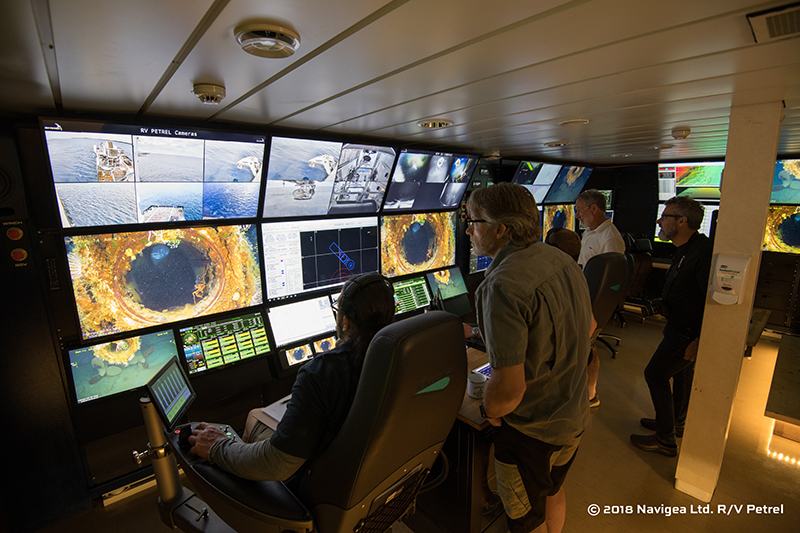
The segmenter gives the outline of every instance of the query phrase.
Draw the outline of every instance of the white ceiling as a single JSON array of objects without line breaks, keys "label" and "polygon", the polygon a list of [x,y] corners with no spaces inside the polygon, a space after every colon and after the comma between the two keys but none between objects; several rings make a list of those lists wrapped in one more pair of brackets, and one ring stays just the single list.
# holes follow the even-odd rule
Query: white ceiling
[{"label": "white ceiling", "polygon": [[[192,119],[210,127],[233,123],[308,130],[320,136],[359,134],[405,146],[432,144],[467,152],[604,164],[724,158],[731,105],[785,101],[779,154],[800,154],[800,36],[756,44],[746,16],[791,1],[709,0],[144,0],[4,0],[0,6],[1,116],[91,113]],[[298,31],[302,41],[299,51],[289,59],[262,59],[244,53],[234,40],[233,29],[244,21],[271,20]],[[204,82],[224,85],[228,94],[219,106],[204,105],[191,92],[193,84]],[[437,131],[423,130],[416,123],[425,118],[448,118],[455,125]],[[673,141],[671,129],[687,125],[693,132],[687,140]],[[559,122],[577,117],[591,120],[587,126],[560,127]],[[549,141],[570,141],[569,147],[543,147]],[[672,149],[656,151],[653,145],[671,143]]]}]

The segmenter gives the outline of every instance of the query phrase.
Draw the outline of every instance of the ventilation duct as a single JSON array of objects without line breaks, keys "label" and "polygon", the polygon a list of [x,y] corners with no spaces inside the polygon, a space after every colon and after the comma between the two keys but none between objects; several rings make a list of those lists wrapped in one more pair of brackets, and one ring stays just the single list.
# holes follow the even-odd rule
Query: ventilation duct
[{"label": "ventilation duct", "polygon": [[789,5],[747,15],[748,21],[750,23],[755,39],[756,43],[761,44],[788,37],[800,35],[800,3],[795,3]]}]

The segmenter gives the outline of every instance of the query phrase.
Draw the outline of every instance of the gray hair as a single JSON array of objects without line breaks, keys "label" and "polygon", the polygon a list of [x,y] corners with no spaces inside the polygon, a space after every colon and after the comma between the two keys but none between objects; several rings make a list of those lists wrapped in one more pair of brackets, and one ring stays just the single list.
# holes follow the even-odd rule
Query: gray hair
[{"label": "gray hair", "polygon": [[607,208],[606,197],[596,189],[589,189],[582,192],[576,197],[576,201],[581,200],[586,204],[587,208],[593,205],[597,205],[602,212],[605,212]]},{"label": "gray hair", "polygon": [[531,192],[523,186],[510,183],[499,183],[489,187],[476,189],[471,193],[467,203],[468,210],[472,212],[476,209],[480,210],[482,217],[492,224],[504,224],[507,229],[507,237],[509,242],[515,245],[526,246],[537,242],[541,235],[540,216],[538,208]]},{"label": "gray hair", "polygon": [[676,196],[665,201],[665,207],[669,205],[675,205],[673,213],[680,216],[687,218],[687,224],[691,229],[696,230],[700,228],[704,215],[704,208],[702,204],[693,198],[681,196]]}]

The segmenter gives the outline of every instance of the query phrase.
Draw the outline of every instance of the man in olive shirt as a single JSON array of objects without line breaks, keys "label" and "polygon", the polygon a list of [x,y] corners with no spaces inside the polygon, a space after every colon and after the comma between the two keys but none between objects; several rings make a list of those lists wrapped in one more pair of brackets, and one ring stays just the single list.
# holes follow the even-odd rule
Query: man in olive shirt
[{"label": "man in olive shirt", "polygon": [[593,322],[588,286],[582,272],[574,260],[554,247],[538,242],[540,234],[538,209],[530,192],[522,186],[503,183],[472,192],[467,204],[469,237],[476,253],[494,258],[475,297],[480,331],[492,369],[492,378],[487,382],[481,410],[493,427],[498,488],[506,512],[511,533],[527,533],[531,531],[559,532],[564,524],[566,501],[562,484],[574,459],[581,436],[588,422],[588,408],[586,359]]}]

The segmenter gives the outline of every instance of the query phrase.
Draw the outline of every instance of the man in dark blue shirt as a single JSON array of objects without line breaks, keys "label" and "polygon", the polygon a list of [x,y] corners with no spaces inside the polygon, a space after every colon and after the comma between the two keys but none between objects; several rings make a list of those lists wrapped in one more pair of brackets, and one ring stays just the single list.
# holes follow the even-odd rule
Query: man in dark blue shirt
[{"label": "man in dark blue shirt", "polygon": [[664,337],[644,371],[656,414],[655,419],[641,418],[641,426],[657,432],[653,435],[631,435],[632,444],[641,449],[671,456],[677,456],[677,438],[682,437],[691,389],[710,271],[713,245],[710,239],[697,231],[703,219],[703,206],[697,201],[687,197],[674,197],[667,201],[664,211],[658,222],[660,227],[659,239],[671,241],[678,248],[665,278],[660,305],[661,312],[667,320],[664,330]]}]

